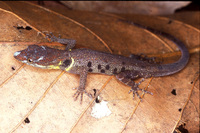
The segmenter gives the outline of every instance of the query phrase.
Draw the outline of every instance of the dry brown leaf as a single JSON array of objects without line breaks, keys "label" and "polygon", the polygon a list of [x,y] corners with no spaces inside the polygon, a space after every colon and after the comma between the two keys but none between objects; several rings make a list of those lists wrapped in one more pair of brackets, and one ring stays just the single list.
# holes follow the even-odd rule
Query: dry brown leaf
[{"label": "dry brown leaf", "polygon": [[[1,108],[0,115],[0,132],[11,132],[9,131],[21,132],[92,132],[172,132],[181,118],[181,110],[190,98],[190,91],[194,88],[192,101],[193,105],[191,117],[196,119],[195,126],[199,122],[196,117],[199,112],[198,103],[199,95],[198,80],[196,84],[195,80],[198,76],[199,55],[198,51],[191,54],[190,60],[186,68],[179,73],[170,76],[159,78],[154,78],[150,83],[148,90],[153,92],[153,96],[149,95],[145,95],[142,102],[139,102],[138,98],[132,99],[132,95],[127,94],[130,88],[120,83],[113,77],[105,75],[93,74],[88,75],[87,90],[93,93],[92,89],[102,89],[100,97],[108,102],[109,109],[113,112],[111,115],[101,119],[96,119],[91,116],[91,99],[85,96],[82,106],[79,101],[74,101],[72,96],[74,92],[73,88],[78,86],[79,76],[67,73],[57,70],[45,70],[25,65],[21,68],[22,64],[13,58],[14,52],[23,49],[31,44],[41,42],[47,42],[43,35],[38,33],[45,31],[52,32],[56,35],[61,34],[63,38],[72,38],[77,40],[77,44],[76,48],[83,47],[101,51],[110,52],[127,56],[133,53],[158,54],[162,57],[163,52],[173,52],[176,48],[171,42],[163,39],[169,43],[164,43],[156,36],[142,29],[136,27],[125,22],[120,21],[120,19],[126,19],[141,23],[169,33],[177,37],[183,41],[190,50],[194,48],[199,49],[199,30],[185,23],[163,17],[152,17],[131,15],[122,17],[109,14],[63,10],[62,8],[53,9],[56,11],[49,10],[26,2],[1,2],[0,9],[0,34],[1,38],[0,49],[1,66],[0,67],[1,72],[0,79]],[[44,44],[58,48],[65,48],[62,45],[46,43]],[[147,80],[139,87],[143,88],[148,85],[149,80]],[[193,131],[198,131],[198,127],[194,126]],[[49,89],[50,91],[44,96],[44,92]],[[174,90],[176,91],[176,96],[171,93]],[[42,97],[45,97],[39,103],[38,100]],[[169,60],[174,61],[177,57],[174,57]],[[28,119],[24,122],[27,115]],[[30,31],[27,27],[32,28]],[[38,102],[38,106],[34,105]]]}]

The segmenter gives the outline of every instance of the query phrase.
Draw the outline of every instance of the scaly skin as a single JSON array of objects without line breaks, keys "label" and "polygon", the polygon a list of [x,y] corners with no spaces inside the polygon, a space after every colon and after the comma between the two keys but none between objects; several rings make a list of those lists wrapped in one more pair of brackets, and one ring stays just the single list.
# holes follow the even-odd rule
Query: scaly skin
[{"label": "scaly skin", "polygon": [[[47,35],[52,41],[56,41],[64,44],[68,43],[66,50],[61,50],[55,49],[45,46],[31,45],[26,49],[19,51],[14,54],[14,57],[18,60],[29,65],[41,68],[48,69],[59,69],[64,70],[70,73],[79,74],[80,76],[80,84],[78,88],[76,93],[74,94],[75,100],[81,95],[81,102],[84,93],[91,97],[91,95],[85,91],[85,87],[88,73],[99,73],[109,75],[115,75],[118,80],[131,87],[130,92],[133,92],[133,98],[135,94],[141,99],[138,93],[139,89],[147,93],[151,93],[147,91],[141,89],[137,86],[143,81],[136,83],[132,80],[139,78],[144,78],[165,76],[173,74],[178,72],[183,69],[186,65],[189,59],[189,55],[188,51],[184,45],[181,41],[168,34],[163,32],[158,32],[165,37],[173,41],[178,46],[182,53],[182,57],[176,62],[171,64],[160,64],[150,63],[147,61],[141,60],[137,58],[138,56],[125,57],[123,56],[86,49],[77,49],[71,50],[75,45],[76,40],[66,39],[61,39],[54,36]],[[151,28],[145,27],[141,27],[155,33],[159,33]]]}]

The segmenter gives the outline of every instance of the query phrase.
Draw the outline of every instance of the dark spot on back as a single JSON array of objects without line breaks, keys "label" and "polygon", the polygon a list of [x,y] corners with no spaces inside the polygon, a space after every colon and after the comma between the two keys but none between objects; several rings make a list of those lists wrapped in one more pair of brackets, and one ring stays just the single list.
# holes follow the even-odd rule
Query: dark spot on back
[{"label": "dark spot on back", "polygon": [[122,62],[122,65],[125,65],[125,62]]},{"label": "dark spot on back", "polygon": [[105,73],[105,70],[103,69],[102,68],[101,73]]},{"label": "dark spot on back", "polygon": [[92,72],[94,70],[90,68],[88,71],[88,72]]},{"label": "dark spot on back", "polygon": [[106,67],[106,70],[109,70],[110,66],[108,65],[106,65],[105,69]]},{"label": "dark spot on back", "polygon": [[87,65],[89,67],[93,66],[91,65],[93,64],[89,61]]},{"label": "dark spot on back", "polygon": [[121,70],[121,72],[124,72],[125,71],[125,67],[122,67]]},{"label": "dark spot on back", "polygon": [[117,69],[116,67],[113,71],[113,74],[117,74]]},{"label": "dark spot on back", "polygon": [[62,66],[66,67],[70,65],[71,64],[71,60],[66,59],[63,63]]},{"label": "dark spot on back", "polygon": [[98,68],[99,69],[101,69],[101,65],[99,63]]}]

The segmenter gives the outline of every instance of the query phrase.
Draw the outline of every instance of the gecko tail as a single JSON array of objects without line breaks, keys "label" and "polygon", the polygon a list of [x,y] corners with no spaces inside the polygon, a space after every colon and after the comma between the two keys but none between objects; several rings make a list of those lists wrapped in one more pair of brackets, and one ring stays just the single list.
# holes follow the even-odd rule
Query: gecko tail
[{"label": "gecko tail", "polygon": [[176,73],[180,71],[187,65],[189,58],[189,53],[186,47],[182,41],[173,36],[169,34],[152,28],[145,26],[139,24],[131,21],[120,20],[123,21],[124,23],[124,21],[128,23],[143,29],[145,29],[153,33],[153,34],[160,35],[174,42],[176,45],[180,50],[182,54],[180,59],[177,61],[173,63],[169,64],[156,64],[154,67],[148,68],[153,70],[148,70],[152,72],[150,76],[157,77],[169,75]]},{"label": "gecko tail", "polygon": [[151,74],[155,77],[157,77],[169,75],[176,73],[182,70],[187,64],[189,60],[189,54],[188,50],[182,41],[169,34],[164,32],[160,32],[159,34],[174,42],[181,52],[181,58],[177,61],[173,63],[167,64],[161,64],[154,67],[157,67],[158,72],[153,74]]}]

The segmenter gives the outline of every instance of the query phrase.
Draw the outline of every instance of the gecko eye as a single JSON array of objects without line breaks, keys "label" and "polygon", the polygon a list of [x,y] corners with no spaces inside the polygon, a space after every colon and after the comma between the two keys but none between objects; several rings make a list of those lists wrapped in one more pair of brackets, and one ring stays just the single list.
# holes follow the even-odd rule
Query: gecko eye
[{"label": "gecko eye", "polygon": [[31,63],[32,63],[33,60],[32,59],[28,59],[28,62]]}]

